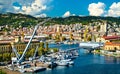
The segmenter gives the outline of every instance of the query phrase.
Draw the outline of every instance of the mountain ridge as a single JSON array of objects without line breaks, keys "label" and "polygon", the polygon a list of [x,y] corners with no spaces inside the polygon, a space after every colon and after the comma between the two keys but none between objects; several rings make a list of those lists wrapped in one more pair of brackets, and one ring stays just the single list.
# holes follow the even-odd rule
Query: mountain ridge
[{"label": "mountain ridge", "polygon": [[113,24],[111,23],[115,23],[119,25],[120,25],[120,17],[108,17],[94,16],[75,16],[63,17],[65,18],[61,17],[52,17],[54,18],[50,17],[46,17],[42,18],[41,17],[37,18],[30,15],[28,15],[17,13],[19,14],[11,13],[8,13],[4,14],[0,14],[0,26],[7,25],[14,26],[12,27],[16,27],[23,26],[21,27],[33,26],[42,21],[45,19],[49,18],[53,18],[49,21],[45,23],[47,24],[44,25],[53,25],[58,24],[62,25],[60,24],[67,25],[71,24],[82,23],[84,25],[89,25],[87,24],[95,22],[99,22],[108,21],[106,22]]}]

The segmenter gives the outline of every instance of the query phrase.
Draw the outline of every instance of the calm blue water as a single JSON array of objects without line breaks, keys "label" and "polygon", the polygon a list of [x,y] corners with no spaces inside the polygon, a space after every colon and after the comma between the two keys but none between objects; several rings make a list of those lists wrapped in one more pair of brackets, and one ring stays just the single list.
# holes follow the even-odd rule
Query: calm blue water
[{"label": "calm blue water", "polygon": [[[74,60],[75,64],[72,66],[66,67],[58,66],[58,67],[51,70],[48,70],[37,73],[38,74],[120,74],[120,58],[109,57],[105,56],[101,56],[96,54],[97,55],[93,54],[89,54],[91,53],[87,54],[83,52],[85,51],[83,49],[79,49],[79,52],[80,56]],[[61,44],[63,45],[50,45],[50,47],[57,47],[63,50],[65,50],[71,48],[75,48],[79,46],[78,44],[74,45],[65,45]]]}]

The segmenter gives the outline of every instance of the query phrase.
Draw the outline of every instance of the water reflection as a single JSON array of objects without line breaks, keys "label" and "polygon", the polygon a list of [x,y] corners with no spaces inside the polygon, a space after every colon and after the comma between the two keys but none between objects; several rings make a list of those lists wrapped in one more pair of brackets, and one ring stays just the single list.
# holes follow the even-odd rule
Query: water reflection
[{"label": "water reflection", "polygon": [[108,56],[104,56],[105,60],[106,63],[110,64],[117,63],[115,64],[120,64],[120,58],[112,57]]}]

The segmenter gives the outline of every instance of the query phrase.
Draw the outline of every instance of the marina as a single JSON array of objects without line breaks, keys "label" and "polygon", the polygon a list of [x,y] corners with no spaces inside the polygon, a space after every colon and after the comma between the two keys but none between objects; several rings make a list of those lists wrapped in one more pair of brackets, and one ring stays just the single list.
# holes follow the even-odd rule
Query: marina
[{"label": "marina", "polygon": [[[44,71],[38,72],[35,74],[69,74],[67,73],[72,74],[119,74],[120,72],[119,73],[120,68],[119,70],[120,62],[120,58],[111,57],[102,55],[95,54],[89,53],[85,53],[85,50],[83,49],[79,49],[79,56],[75,59],[74,60],[74,65],[64,66],[57,66],[56,68],[52,69],[48,70],[50,69],[48,69]],[[67,48],[62,50],[65,50],[71,47],[71,48],[78,47],[79,47],[79,44],[74,44],[76,45],[61,45],[60,44],[61,48]],[[59,47],[57,44],[56,47],[58,46]]]},{"label": "marina", "polygon": [[[38,72],[43,71],[49,68],[53,69],[54,68],[57,66],[65,66],[74,65],[74,59],[78,57],[79,56],[78,49],[71,49],[70,51],[70,46],[69,48],[65,45],[66,49],[66,51],[64,47],[64,50],[62,46],[65,44],[62,44],[60,45],[61,49],[60,51],[59,49],[59,52],[48,54],[50,55],[42,55],[40,58],[32,60],[30,57],[29,61],[25,61],[20,64],[20,65],[16,63],[17,64],[12,64],[16,61],[12,61],[14,62],[6,67],[10,70],[18,71],[22,73],[31,72],[29,73],[34,72]],[[75,44],[73,48],[77,47],[76,46]],[[59,47],[56,43],[56,46],[58,46],[58,49]],[[14,57],[13,60],[15,59],[16,60]],[[71,45],[67,45],[69,46]],[[52,46],[51,48],[53,48]]]},{"label": "marina", "polygon": [[[60,60],[64,63],[61,63],[61,65],[57,66],[56,67],[51,69],[49,68],[48,68],[41,70],[42,69],[39,67],[35,67],[37,68],[33,70],[29,68],[28,67],[28,72],[26,72],[23,74],[33,73],[33,71],[37,74],[67,74],[65,73],[74,74],[72,73],[79,74],[107,74],[105,73],[112,74],[110,73],[115,74],[119,74],[120,72],[119,73],[120,68],[119,70],[120,62],[120,58],[111,57],[97,54],[89,53],[85,53],[85,49],[81,49],[80,47],[78,52],[79,54],[80,55],[71,62],[74,62],[74,64],[68,66],[68,65],[67,61],[71,61],[68,59],[66,60]],[[66,45],[62,44],[58,46],[57,44],[53,46],[57,47],[62,49],[60,50],[66,50],[72,48],[79,47],[79,44]],[[65,65],[64,61],[67,63]],[[43,65],[43,63],[41,63],[42,67]],[[51,44],[51,48],[53,48],[52,46]],[[49,63],[51,62],[47,62],[45,63]],[[38,65],[40,66],[40,63]],[[39,68],[40,70],[38,70]],[[63,52],[62,53],[63,55]],[[113,72],[115,73],[112,73]]]}]

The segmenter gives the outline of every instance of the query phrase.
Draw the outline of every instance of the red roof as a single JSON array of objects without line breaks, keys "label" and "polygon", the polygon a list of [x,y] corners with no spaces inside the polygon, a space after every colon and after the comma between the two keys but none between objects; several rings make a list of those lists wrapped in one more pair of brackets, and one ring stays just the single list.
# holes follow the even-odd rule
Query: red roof
[{"label": "red roof", "polygon": [[10,39],[12,40],[0,40],[0,44],[12,43],[11,42],[15,39]]},{"label": "red roof", "polygon": [[120,36],[106,36],[102,38],[105,38],[105,40],[109,40],[120,39]]}]

